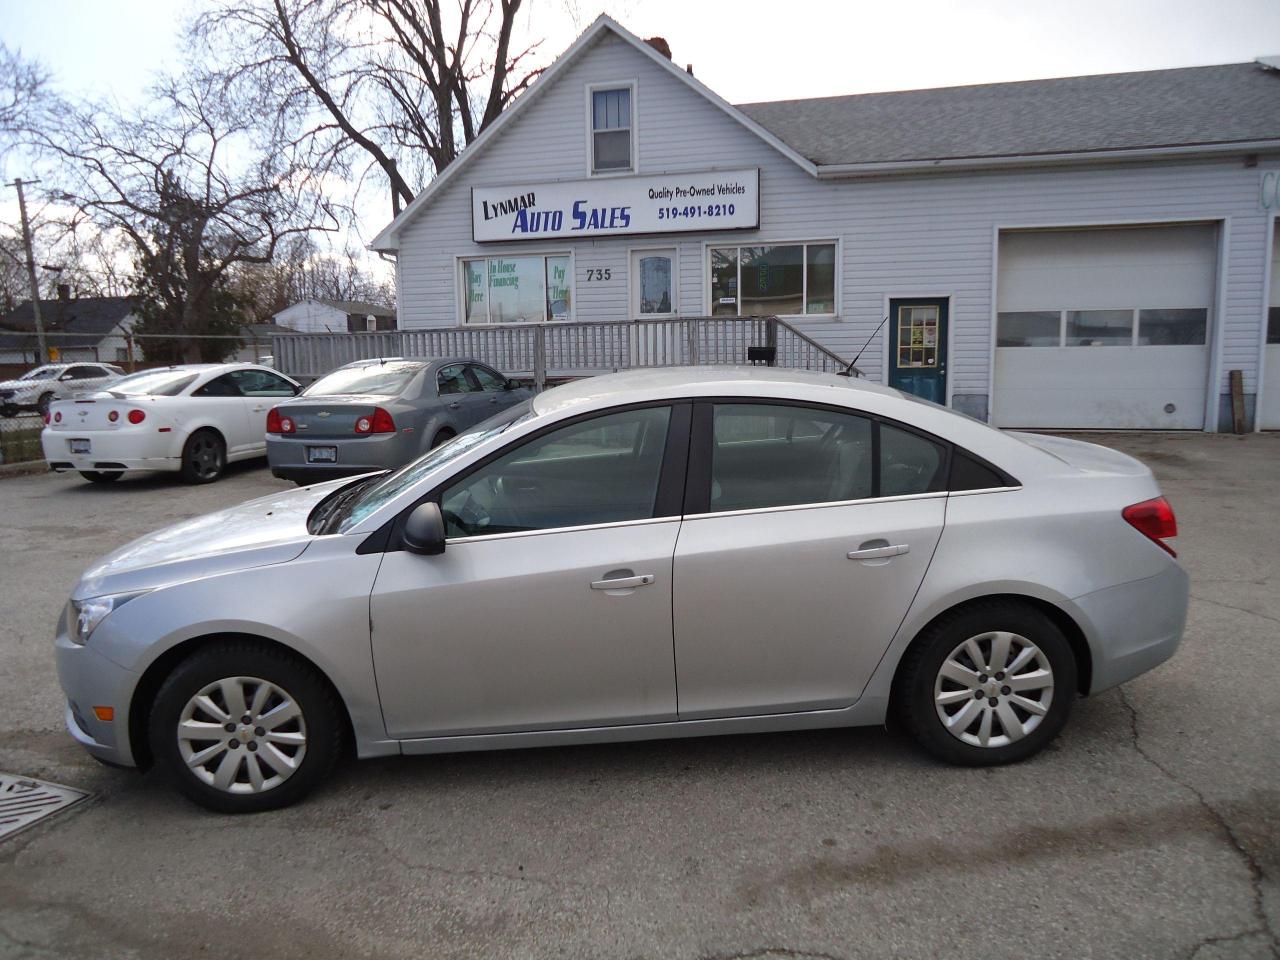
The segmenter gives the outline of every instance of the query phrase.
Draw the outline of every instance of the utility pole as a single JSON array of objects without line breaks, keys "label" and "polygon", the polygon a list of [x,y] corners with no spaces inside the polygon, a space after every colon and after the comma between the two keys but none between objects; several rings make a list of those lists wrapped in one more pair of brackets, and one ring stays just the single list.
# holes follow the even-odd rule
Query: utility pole
[{"label": "utility pole", "polygon": [[39,354],[38,364],[46,363],[48,359],[44,330],[40,308],[39,291],[33,251],[32,235],[25,205],[24,185],[39,183],[39,180],[24,180],[17,178],[12,182],[17,191],[20,211],[22,233],[29,283],[35,330],[37,335]]}]

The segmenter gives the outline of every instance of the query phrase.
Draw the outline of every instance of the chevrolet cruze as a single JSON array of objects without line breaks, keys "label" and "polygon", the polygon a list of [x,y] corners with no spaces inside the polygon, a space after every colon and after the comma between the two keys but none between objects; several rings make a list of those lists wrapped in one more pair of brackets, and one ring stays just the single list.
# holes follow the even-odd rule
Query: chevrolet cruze
[{"label": "chevrolet cruze", "polygon": [[83,574],[58,625],[56,647],[69,731],[96,758],[122,766],[159,765],[180,791],[212,809],[236,812],[282,807],[316,787],[348,746],[360,757],[877,724],[893,717],[936,757],[958,764],[1002,764],[1035,754],[1064,727],[1074,700],[1131,679],[1172,655],[1184,628],[1189,582],[1172,549],[1175,519],[1146,466],[1113,450],[1073,440],[1001,432],[958,414],[861,380],[765,368],[689,368],[625,373],[577,381],[515,406],[397,470],[285,492],[164,529],[118,549]]}]

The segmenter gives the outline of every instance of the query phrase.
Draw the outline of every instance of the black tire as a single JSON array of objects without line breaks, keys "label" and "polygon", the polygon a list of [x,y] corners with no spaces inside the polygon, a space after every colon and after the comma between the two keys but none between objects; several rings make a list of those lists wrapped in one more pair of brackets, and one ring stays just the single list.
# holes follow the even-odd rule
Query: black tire
[{"label": "black tire", "polygon": [[[202,806],[221,813],[250,813],[285,807],[303,798],[330,774],[343,750],[346,727],[338,699],[326,681],[308,664],[284,650],[247,641],[218,641],[202,648],[180,663],[163,682],[152,704],[148,725],[149,742],[156,766],[180,793]],[[277,785],[257,792],[228,792],[202,780],[184,760],[176,730],[189,701],[209,685],[234,677],[257,678],[284,690],[301,711],[301,726],[306,742],[299,766]],[[235,756],[240,764],[236,776],[248,780],[244,757],[249,756],[251,740],[217,756]],[[240,780],[236,785],[242,789],[250,785]],[[228,744],[239,737],[229,735]],[[269,773],[266,763],[259,768]]]},{"label": "black tire", "polygon": [[[1017,602],[993,600],[975,603],[946,615],[927,628],[910,649],[899,668],[893,697],[900,722],[926,750],[946,762],[967,766],[997,765],[1021,761],[1040,751],[1063,729],[1077,693],[1077,665],[1069,643],[1055,622],[1031,605]],[[939,680],[940,671],[953,652],[968,640],[996,631],[1006,631],[1031,642],[1048,662],[1052,677],[1052,692],[1046,712],[1033,721],[1033,715],[1019,706],[1013,713],[1020,722],[1035,726],[1019,739],[999,745],[982,746],[959,739],[966,730],[973,739],[980,735],[985,699],[993,711],[1015,708],[1004,693],[1003,673],[979,674],[993,697],[977,696],[982,688],[974,689],[974,720],[956,735],[947,728],[935,707],[936,685],[946,684],[943,691],[961,693],[965,688],[963,684]],[[957,721],[968,701],[957,698],[949,708]],[[998,729],[997,738],[1006,736],[998,714],[990,721],[989,734]],[[979,642],[980,652],[990,659],[990,640]],[[1031,700],[1044,696],[1042,691],[1026,691]],[[1022,649],[1016,640],[1012,648]]]},{"label": "black tire", "polygon": [[37,404],[37,412],[42,416],[47,414],[54,397],[53,392],[45,392],[38,397]]},{"label": "black tire", "polygon": [[226,447],[222,437],[214,430],[205,428],[196,431],[188,438],[183,448],[181,462],[181,477],[183,481],[193,484],[211,483],[220,478],[226,468]]},{"label": "black tire", "polygon": [[437,432],[431,443],[431,450],[452,439],[457,435],[455,431],[449,428],[443,428]]},{"label": "black tire", "polygon": [[124,471],[79,471],[82,477],[91,482],[101,484],[111,483],[120,479]]}]

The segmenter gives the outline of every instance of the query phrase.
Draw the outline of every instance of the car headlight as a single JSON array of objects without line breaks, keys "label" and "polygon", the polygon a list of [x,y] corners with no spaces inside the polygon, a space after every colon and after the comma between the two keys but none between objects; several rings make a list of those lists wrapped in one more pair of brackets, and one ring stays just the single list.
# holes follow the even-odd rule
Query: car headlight
[{"label": "car headlight", "polygon": [[140,594],[135,592],[126,594],[109,595],[81,600],[71,600],[68,618],[68,637],[75,644],[84,646],[95,630],[111,612]]}]

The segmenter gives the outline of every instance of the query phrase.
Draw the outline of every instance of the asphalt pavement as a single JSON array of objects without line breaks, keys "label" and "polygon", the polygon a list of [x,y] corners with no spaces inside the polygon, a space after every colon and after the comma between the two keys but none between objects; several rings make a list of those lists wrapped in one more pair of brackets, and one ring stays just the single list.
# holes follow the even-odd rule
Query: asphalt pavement
[{"label": "asphalt pavement", "polygon": [[1041,756],[1010,768],[975,770],[942,767],[895,734],[874,728],[351,762],[309,801],[285,811],[235,818],[205,812],[167,790],[155,777],[101,767],[66,735],[50,643],[54,622],[80,572],[98,555],[159,526],[285,487],[259,465],[236,466],[216,485],[189,488],[168,477],[90,486],[77,476],[31,475],[0,478],[0,769],[91,790],[94,799],[0,844],[0,958],[188,958],[675,958],[691,960],[918,957],[1131,957],[1276,958],[1280,944],[1280,436],[1108,435],[1089,437],[1143,457],[1154,468],[1179,515],[1179,554],[1194,578],[1188,634],[1175,659],[1122,688],[1079,702],[1066,732]]}]

